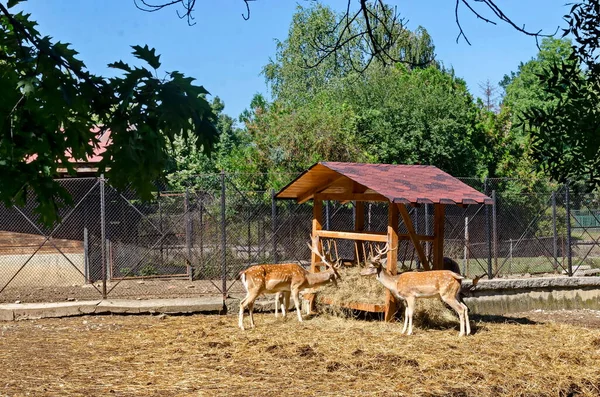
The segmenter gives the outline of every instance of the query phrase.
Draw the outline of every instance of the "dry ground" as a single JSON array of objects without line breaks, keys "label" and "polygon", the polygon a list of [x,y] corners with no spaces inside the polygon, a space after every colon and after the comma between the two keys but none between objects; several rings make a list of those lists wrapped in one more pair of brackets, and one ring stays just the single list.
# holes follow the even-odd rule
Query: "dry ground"
[{"label": "dry ground", "polygon": [[[294,312],[287,320],[277,319],[270,313],[255,315],[257,328],[244,332],[238,330],[236,316],[201,315],[187,316],[99,316],[0,323],[0,396],[372,396],[386,395],[409,396],[600,396],[600,321],[583,321],[584,326],[572,324],[577,316],[591,317],[600,316],[600,312],[584,311],[570,316],[547,312],[539,312],[507,318],[487,317],[473,319],[474,335],[459,340],[456,329],[417,328],[413,337],[400,336],[400,325],[319,315],[299,325]],[[564,319],[570,324],[545,322]]]},{"label": "dry ground", "polygon": [[[143,280],[130,280],[116,281],[107,283],[108,299],[127,298],[131,299],[172,298],[194,297],[208,295],[220,295],[221,281],[197,280],[193,281],[177,279],[147,279]],[[18,301],[23,303],[40,302],[57,302],[75,300],[92,300],[101,299],[102,284],[97,282],[93,284],[75,284],[67,286],[35,286],[16,286],[10,285],[0,293],[0,303],[11,303]],[[239,293],[243,288],[240,282],[228,281],[227,286],[232,293]],[[0,281],[0,287],[4,285]]]}]

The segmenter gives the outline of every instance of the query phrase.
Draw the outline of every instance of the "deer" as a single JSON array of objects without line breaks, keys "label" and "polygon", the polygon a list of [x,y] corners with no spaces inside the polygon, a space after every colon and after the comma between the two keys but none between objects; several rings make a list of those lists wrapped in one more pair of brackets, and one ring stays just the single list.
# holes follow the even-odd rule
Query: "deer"
[{"label": "deer", "polygon": [[[286,318],[286,312],[289,308],[290,296],[290,291],[278,291],[275,296],[275,306],[274,311],[275,317],[278,317],[278,312],[281,311],[282,317]],[[323,253],[329,263],[330,263],[334,260],[332,260],[331,245],[328,250]],[[306,314],[310,314],[310,309],[311,308],[307,307]]]},{"label": "deer", "polygon": [[447,270],[437,270],[418,272],[405,272],[398,275],[392,275],[385,270],[382,265],[382,257],[391,250],[388,243],[383,249],[377,248],[377,254],[369,258],[368,265],[360,274],[364,276],[377,274],[377,280],[385,286],[395,298],[406,302],[404,325],[401,334],[411,335],[413,331],[413,317],[415,305],[417,298],[427,298],[439,296],[443,302],[447,303],[459,315],[460,329],[459,337],[471,334],[467,307],[461,300],[461,281],[464,277],[454,272]]},{"label": "deer", "polygon": [[283,293],[285,301],[286,293],[293,297],[299,322],[303,322],[299,299],[300,291],[310,288],[316,288],[331,282],[336,285],[340,277],[337,271],[341,265],[339,260],[334,264],[328,261],[318,250],[318,236],[311,237],[312,245],[307,243],[311,251],[318,256],[326,267],[326,271],[311,273],[296,263],[278,264],[268,264],[256,265],[240,272],[239,277],[247,292],[246,297],[240,302],[239,319],[238,324],[240,329],[244,331],[243,317],[245,309],[249,309],[250,325],[254,329],[253,312],[254,302],[259,295],[267,293]]}]

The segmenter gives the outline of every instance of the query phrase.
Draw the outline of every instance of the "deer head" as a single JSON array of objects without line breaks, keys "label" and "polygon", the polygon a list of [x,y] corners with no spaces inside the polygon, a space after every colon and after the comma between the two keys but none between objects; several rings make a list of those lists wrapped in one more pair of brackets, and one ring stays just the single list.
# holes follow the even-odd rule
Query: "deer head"
[{"label": "deer head", "polygon": [[320,253],[318,248],[319,244],[319,240],[318,236],[314,236],[316,237],[311,237],[312,245],[308,243],[307,244],[312,252],[320,258],[322,263],[326,266],[326,272],[330,273],[330,281],[337,287],[337,280],[342,280],[337,270],[341,267],[341,259],[338,258],[335,263],[332,263],[330,259]]},{"label": "deer head", "polygon": [[383,265],[382,266],[384,256],[389,252],[394,250],[398,247],[391,249],[388,242],[383,248],[377,247],[375,249],[377,253],[376,255],[370,255],[367,261],[368,266],[359,273],[364,276],[369,275],[373,275],[378,273],[382,269]]}]

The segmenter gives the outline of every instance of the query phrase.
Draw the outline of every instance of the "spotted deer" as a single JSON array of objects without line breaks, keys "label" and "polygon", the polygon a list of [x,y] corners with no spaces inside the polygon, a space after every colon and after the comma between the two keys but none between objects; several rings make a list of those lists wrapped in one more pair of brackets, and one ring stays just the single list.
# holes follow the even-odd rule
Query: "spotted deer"
[{"label": "spotted deer", "polygon": [[398,275],[392,275],[385,270],[382,265],[382,258],[390,249],[388,244],[384,249],[377,248],[377,255],[370,257],[366,268],[362,271],[360,275],[377,275],[377,280],[383,284],[392,294],[395,298],[406,301],[404,326],[401,333],[411,335],[413,328],[412,324],[416,298],[427,298],[439,296],[443,302],[447,303],[458,314],[460,323],[460,332],[458,337],[471,334],[467,307],[460,298],[462,276],[449,270],[439,270],[416,272],[405,272]]},{"label": "spotted deer", "polygon": [[253,266],[240,273],[240,278],[247,292],[246,297],[240,302],[239,319],[238,326],[244,331],[243,317],[244,311],[248,307],[251,327],[254,327],[253,314],[254,301],[262,294],[283,292],[284,298],[287,292],[293,297],[299,322],[303,322],[300,308],[299,295],[300,291],[309,288],[316,288],[331,282],[335,284],[339,277],[337,270],[340,265],[339,261],[335,264],[330,263],[318,250],[318,237],[314,236],[312,240],[312,245],[308,244],[311,251],[321,258],[322,263],[326,266],[326,270],[318,273],[312,273],[295,263],[283,264],[266,264]]}]

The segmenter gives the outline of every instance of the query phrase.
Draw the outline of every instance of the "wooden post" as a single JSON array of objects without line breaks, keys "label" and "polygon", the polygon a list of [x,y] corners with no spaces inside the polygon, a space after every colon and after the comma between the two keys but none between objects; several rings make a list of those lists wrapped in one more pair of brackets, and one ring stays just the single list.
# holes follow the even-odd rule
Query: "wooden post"
[{"label": "wooden post", "polygon": [[397,208],[402,216],[405,225],[408,233],[408,235],[414,246],[422,266],[424,270],[431,270],[424,250],[420,243],[420,240],[416,233],[414,229],[413,223],[409,213],[404,204],[396,204]]},{"label": "wooden post", "polygon": [[[314,199],[313,204],[312,237],[316,236],[317,232],[318,231],[322,230],[323,213],[323,201]],[[315,253],[311,252],[311,272],[315,273],[320,271],[319,267],[315,264],[321,260]],[[310,293],[305,295],[309,302],[309,309],[312,313],[315,309],[315,293]],[[315,247],[318,249],[321,247]]]},{"label": "wooden post", "polygon": [[[323,215],[322,217],[323,202],[320,200],[314,200],[313,210],[312,231],[312,236],[315,236],[317,231],[322,230],[322,221]],[[321,260],[315,253],[311,252],[311,272],[319,272],[320,269],[315,264]],[[320,247],[316,247],[317,249]]]},{"label": "wooden post", "polygon": [[[364,231],[365,218],[364,217],[364,208],[365,210],[364,202],[360,201],[355,202],[355,231],[360,232]],[[359,265],[361,258],[364,258],[364,252],[363,245],[358,243],[355,239],[354,245],[355,243],[355,251],[356,255],[355,262]]]},{"label": "wooden post", "polygon": [[444,242],[445,204],[434,204],[434,230],[433,253],[433,270],[439,270],[443,269]]},{"label": "wooden post", "polygon": [[[398,234],[399,214],[398,205],[390,202],[388,209],[388,225],[387,230],[389,247],[391,248],[387,255],[387,263],[386,268],[389,273],[393,275],[397,275],[397,264],[398,240]],[[397,303],[390,291],[386,289],[386,300],[385,321],[391,321],[393,318],[397,310]]]}]

